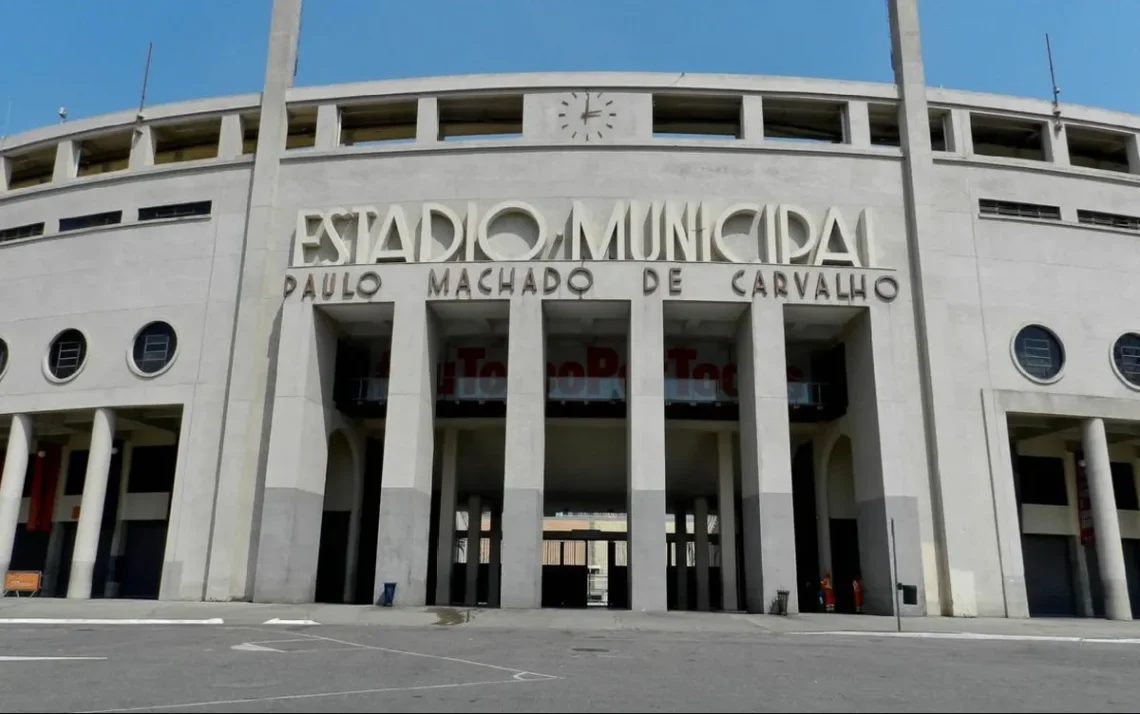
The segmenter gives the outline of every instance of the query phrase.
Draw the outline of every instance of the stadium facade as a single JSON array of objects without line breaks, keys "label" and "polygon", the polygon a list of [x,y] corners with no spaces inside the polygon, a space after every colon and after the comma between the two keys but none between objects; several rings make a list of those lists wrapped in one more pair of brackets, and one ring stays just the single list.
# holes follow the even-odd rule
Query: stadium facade
[{"label": "stadium facade", "polygon": [[856,580],[867,612],[1022,617],[1044,613],[1128,619],[1140,597],[1140,281],[1140,116],[926,86],[915,0],[889,0],[894,84],[723,75],[604,73],[473,76],[292,87],[301,0],[275,0],[264,91],[76,120],[6,138],[0,152],[0,571],[37,572],[48,596],[376,603],[394,583],[394,603],[769,611],[818,609],[820,579],[831,579],[837,610],[854,610]]}]

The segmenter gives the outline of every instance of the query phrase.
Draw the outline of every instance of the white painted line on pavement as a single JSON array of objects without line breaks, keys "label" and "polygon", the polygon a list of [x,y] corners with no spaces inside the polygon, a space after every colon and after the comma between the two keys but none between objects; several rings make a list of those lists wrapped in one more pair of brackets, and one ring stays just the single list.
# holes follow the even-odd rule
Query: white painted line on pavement
[{"label": "white painted line on pavement", "polygon": [[81,661],[85,660],[89,661],[94,660],[100,661],[108,659],[106,657],[92,656],[0,656],[0,662],[38,661]]},{"label": "white painted line on pavement", "polygon": [[221,618],[197,619],[129,619],[107,618],[0,618],[0,624],[35,625],[222,625],[225,621]]},{"label": "white painted line on pavement", "polygon": [[397,687],[385,687],[381,688],[298,694],[196,702],[176,704],[164,704],[149,706],[117,708],[97,710],[90,710],[85,714],[104,714],[113,712],[151,711],[220,706],[277,701],[299,700],[385,693],[448,689],[464,687],[529,683],[537,680],[513,679],[512,679]]},{"label": "white painted line on pavement", "polygon": [[262,623],[264,625],[301,625],[308,626],[319,625],[320,623],[310,619],[287,619],[273,618]]},{"label": "white painted line on pavement", "polygon": [[806,636],[834,636],[875,637],[988,641],[1014,641],[1113,644],[1140,644],[1140,638],[1109,638],[1043,635],[994,634],[986,633],[908,632],[878,631],[803,631],[786,633],[791,635]]}]

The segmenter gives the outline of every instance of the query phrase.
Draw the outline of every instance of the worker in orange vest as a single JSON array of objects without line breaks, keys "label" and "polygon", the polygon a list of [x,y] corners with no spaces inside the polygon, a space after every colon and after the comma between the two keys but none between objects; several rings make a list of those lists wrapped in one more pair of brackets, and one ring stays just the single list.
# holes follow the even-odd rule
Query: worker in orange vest
[{"label": "worker in orange vest", "polygon": [[855,609],[856,613],[862,613],[863,609],[863,591],[860,578],[856,577],[852,582]]},{"label": "worker in orange vest", "polygon": [[835,603],[834,594],[830,572],[826,572],[821,581],[820,587],[824,606],[826,612],[834,612],[835,608]]}]

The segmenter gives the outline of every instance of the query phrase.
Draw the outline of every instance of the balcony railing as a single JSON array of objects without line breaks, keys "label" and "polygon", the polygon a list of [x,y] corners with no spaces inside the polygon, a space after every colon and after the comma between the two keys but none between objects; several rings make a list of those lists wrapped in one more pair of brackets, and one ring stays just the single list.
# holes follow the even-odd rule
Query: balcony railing
[{"label": "balcony railing", "polygon": [[[547,379],[547,400],[563,402],[623,402],[626,398],[626,382],[621,378],[560,377]],[[442,379],[437,392],[437,400],[460,402],[500,402],[506,399],[507,381],[505,377],[482,377],[478,378],[449,377]],[[664,401],[669,404],[736,404],[739,397],[727,393],[719,379],[679,379],[666,377]],[[389,380],[386,376],[351,379],[351,388],[347,392],[351,399],[359,404],[382,404],[387,402]],[[814,382],[788,382],[787,387],[788,404],[794,407],[823,407],[825,384]]]}]

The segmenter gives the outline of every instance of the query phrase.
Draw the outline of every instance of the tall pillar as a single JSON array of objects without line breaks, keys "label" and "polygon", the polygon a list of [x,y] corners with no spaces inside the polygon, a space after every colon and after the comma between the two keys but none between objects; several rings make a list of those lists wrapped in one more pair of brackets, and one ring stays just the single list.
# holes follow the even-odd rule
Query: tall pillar
[{"label": "tall pillar", "polygon": [[15,414],[12,418],[5,455],[2,479],[0,483],[0,579],[7,572],[10,564],[26,475],[28,467],[33,436],[32,418],[25,414]]},{"label": "tall pillar", "polygon": [[722,607],[724,611],[731,612],[738,609],[737,589],[736,548],[735,485],[733,456],[733,434],[728,431],[717,432],[719,480],[718,523],[721,559]]},{"label": "tall pillar", "polygon": [[[905,615],[923,614],[925,601],[918,502],[908,473],[907,446],[905,424],[906,408],[897,389],[897,378],[892,356],[892,339],[886,312],[866,308],[848,324],[845,340],[845,355],[848,396],[848,434],[851,440],[860,563],[866,613],[892,616],[897,601]],[[915,603],[908,605],[896,591],[896,581],[917,588]],[[891,534],[892,522],[895,530],[894,541]]]},{"label": "tall pillar", "polygon": [[256,602],[307,603],[315,600],[321,529],[330,456],[329,441],[337,345],[335,326],[308,301],[283,305],[280,326],[280,360],[273,387],[272,430],[268,444],[259,529],[256,535],[253,598]]},{"label": "tall pillar", "polygon": [[394,416],[386,421],[373,602],[379,602],[386,582],[396,583],[394,605],[425,606],[428,561],[434,449],[437,342],[436,319],[425,300],[411,298],[396,303],[393,327],[387,413]]},{"label": "tall pillar", "polygon": [[1099,418],[1090,418],[1082,422],[1082,436],[1086,474],[1090,491],[1097,557],[1104,593],[1106,618],[1113,620],[1131,620],[1132,616],[1120,530],[1110,466],[1110,460],[1103,420]]},{"label": "tall pillar", "polygon": [[354,427],[348,436],[352,442],[353,470],[353,492],[349,526],[348,543],[346,549],[346,565],[342,603],[352,603],[356,602],[356,585],[359,562],[361,521],[363,504],[364,481],[366,477],[365,467],[367,448],[366,437],[359,428]]},{"label": "tall pillar", "polygon": [[442,606],[451,605],[451,579],[454,561],[456,522],[456,479],[458,432],[454,427],[444,429],[442,460],[439,515],[438,519],[436,556],[435,605]]},{"label": "tall pillar", "polygon": [[466,557],[466,575],[465,604],[470,607],[476,606],[478,602],[478,575],[481,557],[481,546],[482,536],[481,532],[482,514],[481,500],[479,494],[471,494],[468,499],[467,511],[468,523]]},{"label": "tall pillar", "polygon": [[[212,600],[244,599],[252,595],[262,512],[261,489],[269,471],[265,450],[268,443],[274,370],[282,368],[275,355],[266,356],[267,345],[273,344],[281,302],[281,281],[292,257],[293,217],[277,207],[278,180],[288,132],[287,95],[293,83],[300,30],[302,0],[273,0],[258,123],[258,134],[240,249],[244,258],[236,286],[236,317],[226,370],[220,444],[221,458],[217,465],[216,492],[212,493],[214,522],[210,537],[206,597]],[[163,590],[175,597],[193,597],[199,572],[194,556],[196,541],[185,545],[175,544],[163,576]],[[191,527],[179,527],[186,534],[193,534],[203,513],[197,508],[187,514]],[[184,449],[213,438],[196,428]],[[194,424],[209,424],[210,418],[199,415]],[[198,477],[200,466],[183,471]],[[183,421],[190,419],[189,408],[184,412]]]},{"label": "tall pillar", "polygon": [[545,473],[546,386],[544,317],[541,300],[519,296],[510,299],[508,349],[504,485],[502,505],[501,606],[508,608],[539,608],[542,602],[542,551]]},{"label": "tall pillar", "polygon": [[741,486],[744,547],[746,608],[751,613],[768,613],[776,601],[780,590],[788,591],[788,613],[798,613],[791,465],[783,310],[780,305],[753,303],[740,320],[736,336],[740,414]]},{"label": "tall pillar", "polygon": [[676,609],[681,610],[688,610],[687,585],[687,511],[679,500],[674,509],[674,533]]},{"label": "tall pillar", "polygon": [[1076,535],[1069,538],[1073,585],[1076,598],[1078,615],[1082,617],[1094,617],[1094,611],[1086,551],[1081,535],[1079,496],[1077,481],[1076,453],[1066,448],[1063,458],[1063,466],[1066,485],[1067,501],[1070,505],[1069,509],[1070,515],[1069,519],[1070,527]]},{"label": "tall pillar", "polygon": [[656,293],[631,300],[626,398],[628,430],[628,548],[627,558],[631,609],[635,611],[665,611],[667,607],[667,565],[665,487],[665,454],[663,297]]},{"label": "tall pillar", "polygon": [[700,497],[694,500],[695,563],[696,569],[696,610],[704,612],[710,609],[709,553],[708,538],[708,503],[706,498]]},{"label": "tall pillar", "polygon": [[112,455],[115,417],[112,409],[100,408],[95,411],[79,517],[74,546],[67,597],[74,599],[86,599],[91,597],[93,576],[98,547]]},{"label": "tall pillar", "polygon": [[488,607],[500,607],[500,601],[502,515],[501,506],[493,503],[490,506],[491,512],[490,533],[489,531],[490,547],[488,593]]}]

